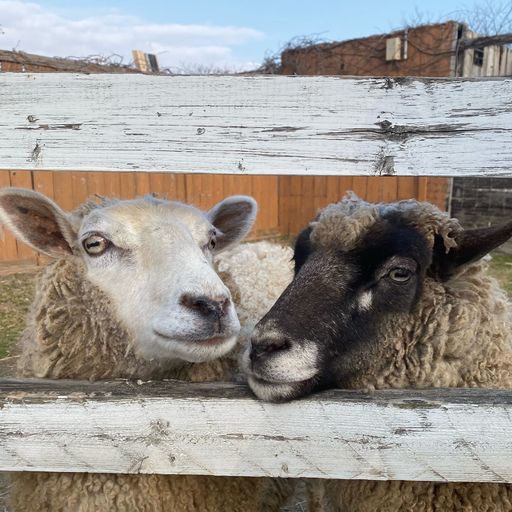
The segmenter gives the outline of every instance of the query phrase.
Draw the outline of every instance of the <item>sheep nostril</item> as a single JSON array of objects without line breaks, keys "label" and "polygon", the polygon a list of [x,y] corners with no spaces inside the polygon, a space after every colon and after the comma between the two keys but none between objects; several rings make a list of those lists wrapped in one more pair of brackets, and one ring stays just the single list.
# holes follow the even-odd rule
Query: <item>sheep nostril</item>
[{"label": "sheep nostril", "polygon": [[251,342],[251,348],[249,356],[253,362],[262,357],[266,356],[285,350],[289,349],[291,345],[289,341],[285,339],[278,340],[266,341],[264,340],[257,343]]},{"label": "sheep nostril", "polygon": [[229,307],[230,302],[229,298],[225,298],[218,300],[214,300],[204,296],[199,296],[183,295],[181,299],[181,304],[187,308],[195,311],[206,317],[212,316],[213,317],[220,318],[225,315]]}]

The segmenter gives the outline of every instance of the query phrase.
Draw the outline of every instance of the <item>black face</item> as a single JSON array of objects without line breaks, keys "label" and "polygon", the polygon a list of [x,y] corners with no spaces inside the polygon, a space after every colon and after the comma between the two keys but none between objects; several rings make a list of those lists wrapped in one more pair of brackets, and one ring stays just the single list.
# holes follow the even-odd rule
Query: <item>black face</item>
[{"label": "black face", "polygon": [[310,239],[311,227],[299,234],[295,247],[295,278],[269,312],[256,326],[250,350],[245,361],[251,387],[260,398],[272,401],[289,400],[328,387],[356,388],[361,378],[378,369],[388,356],[390,335],[404,324],[419,298],[424,275],[431,262],[432,252],[424,238],[412,227],[389,220],[380,220],[370,228],[354,247],[346,250],[342,247],[314,245]]}]

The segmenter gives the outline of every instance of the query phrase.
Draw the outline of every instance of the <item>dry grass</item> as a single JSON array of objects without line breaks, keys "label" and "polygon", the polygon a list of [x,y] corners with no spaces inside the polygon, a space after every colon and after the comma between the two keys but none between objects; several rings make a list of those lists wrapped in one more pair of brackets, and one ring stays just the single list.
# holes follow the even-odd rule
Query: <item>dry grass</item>
[{"label": "dry grass", "polygon": [[25,318],[31,303],[34,292],[34,273],[22,273],[4,276],[0,276],[0,359],[10,356],[15,342],[19,336],[25,322]]}]

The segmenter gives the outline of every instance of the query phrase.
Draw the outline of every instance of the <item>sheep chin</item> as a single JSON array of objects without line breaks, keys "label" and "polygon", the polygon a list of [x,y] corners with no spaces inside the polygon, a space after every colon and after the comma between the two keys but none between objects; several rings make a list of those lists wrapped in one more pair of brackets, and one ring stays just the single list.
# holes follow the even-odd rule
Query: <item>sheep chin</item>
[{"label": "sheep chin", "polygon": [[255,395],[261,400],[269,402],[287,402],[301,397],[307,394],[309,394],[314,387],[315,379],[313,378],[302,381],[284,382],[277,382],[267,381],[249,374],[248,379],[249,386]]},{"label": "sheep chin", "polygon": [[155,334],[148,344],[140,344],[137,351],[140,356],[147,360],[158,359],[171,360],[177,360],[196,363],[211,361],[226,355],[234,349],[237,341],[237,335],[222,337],[184,341],[180,340],[174,340]]}]

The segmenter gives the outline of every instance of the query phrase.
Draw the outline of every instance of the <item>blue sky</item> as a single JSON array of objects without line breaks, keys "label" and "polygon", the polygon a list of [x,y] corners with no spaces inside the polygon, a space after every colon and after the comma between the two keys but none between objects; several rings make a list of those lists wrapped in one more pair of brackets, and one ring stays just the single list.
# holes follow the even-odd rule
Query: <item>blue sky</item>
[{"label": "blue sky", "polygon": [[178,70],[197,65],[242,69],[252,68],[260,64],[267,51],[273,53],[293,37],[313,35],[326,40],[341,40],[387,32],[402,27],[409,20],[434,21],[450,18],[463,19],[464,11],[483,1],[475,0],[432,0],[426,1],[386,0],[335,1],[319,0],[261,0],[257,1],[199,0],[162,1],[158,0],[92,0],[88,1],[52,0],[27,1],[19,0],[0,0],[0,48],[19,50],[53,56],[76,56],[120,54],[126,64],[131,60],[131,48],[158,54],[161,64]]}]

